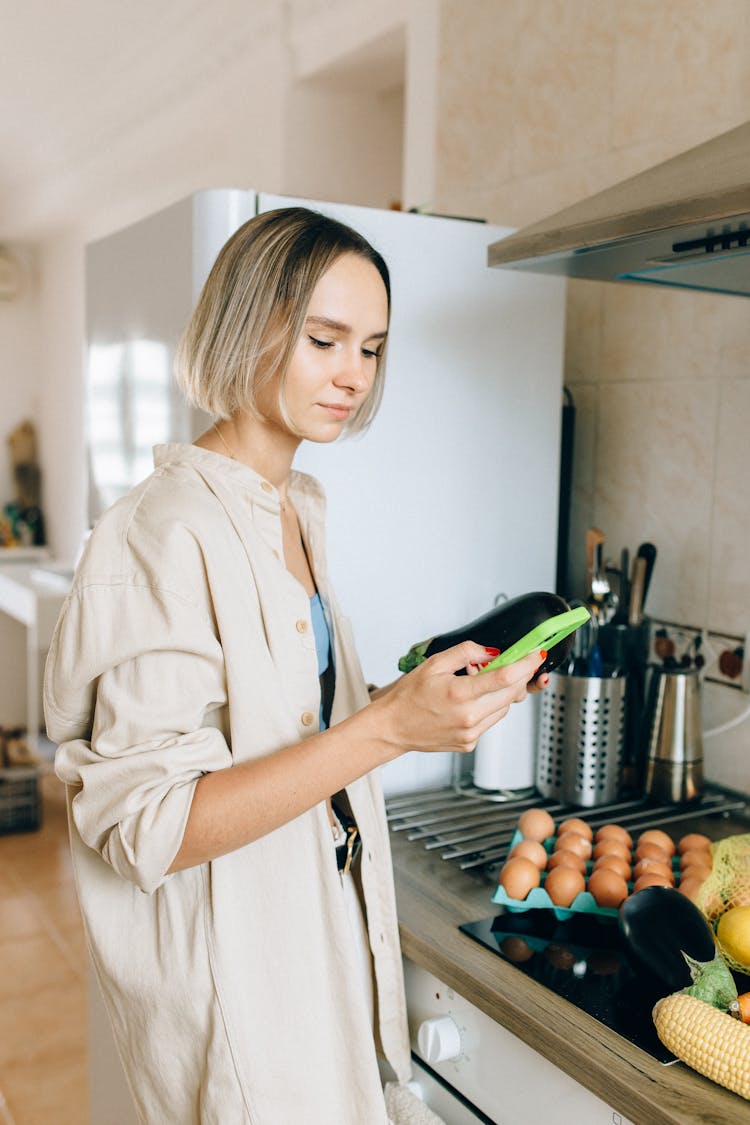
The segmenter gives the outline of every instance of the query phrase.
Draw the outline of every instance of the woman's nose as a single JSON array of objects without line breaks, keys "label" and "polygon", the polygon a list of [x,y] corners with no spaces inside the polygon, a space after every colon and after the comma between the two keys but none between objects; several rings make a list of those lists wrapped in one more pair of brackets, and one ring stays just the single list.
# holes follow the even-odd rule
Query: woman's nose
[{"label": "woman's nose", "polygon": [[[335,385],[347,388],[356,393],[360,393],[368,389],[374,376],[374,364],[358,350],[353,354],[346,354],[338,372],[334,378]],[[373,372],[369,371],[368,365],[373,367]]]}]

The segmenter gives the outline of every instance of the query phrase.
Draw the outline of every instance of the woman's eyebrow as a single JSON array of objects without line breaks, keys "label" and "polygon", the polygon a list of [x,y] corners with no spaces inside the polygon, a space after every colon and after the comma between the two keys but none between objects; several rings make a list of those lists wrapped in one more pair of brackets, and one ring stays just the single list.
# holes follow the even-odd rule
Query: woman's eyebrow
[{"label": "woman's eyebrow", "polygon": [[[306,320],[307,324],[326,328],[346,334],[350,334],[352,330],[351,326],[327,317],[319,316],[308,316]],[[366,339],[384,339],[387,335],[387,331],[373,332]]]}]

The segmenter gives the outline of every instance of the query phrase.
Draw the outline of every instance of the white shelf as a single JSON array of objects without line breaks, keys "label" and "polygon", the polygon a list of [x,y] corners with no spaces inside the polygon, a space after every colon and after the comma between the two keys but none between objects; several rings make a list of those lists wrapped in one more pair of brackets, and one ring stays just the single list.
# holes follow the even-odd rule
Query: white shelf
[{"label": "white shelf", "polygon": [[49,557],[49,548],[45,546],[12,546],[8,547],[0,547],[0,564],[5,564],[15,562],[23,562],[40,561]]}]

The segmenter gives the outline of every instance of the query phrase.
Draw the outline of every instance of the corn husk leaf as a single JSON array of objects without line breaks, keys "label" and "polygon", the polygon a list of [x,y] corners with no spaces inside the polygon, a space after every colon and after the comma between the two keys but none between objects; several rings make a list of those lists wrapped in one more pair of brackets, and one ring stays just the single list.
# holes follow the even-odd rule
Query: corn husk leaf
[{"label": "corn husk leaf", "polygon": [[682,951],[690,972],[693,983],[681,991],[703,1001],[725,1012],[732,1001],[737,999],[738,991],[733,977],[719,951],[717,950],[713,960],[705,962],[699,961]]}]

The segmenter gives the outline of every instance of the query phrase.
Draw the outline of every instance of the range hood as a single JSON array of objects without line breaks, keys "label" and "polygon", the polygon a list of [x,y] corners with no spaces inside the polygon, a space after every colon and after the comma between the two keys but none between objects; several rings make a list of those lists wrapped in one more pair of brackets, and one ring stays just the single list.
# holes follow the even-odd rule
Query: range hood
[{"label": "range hood", "polygon": [[750,296],[750,121],[734,129],[490,245],[488,253],[489,265],[589,279],[638,282]]}]

